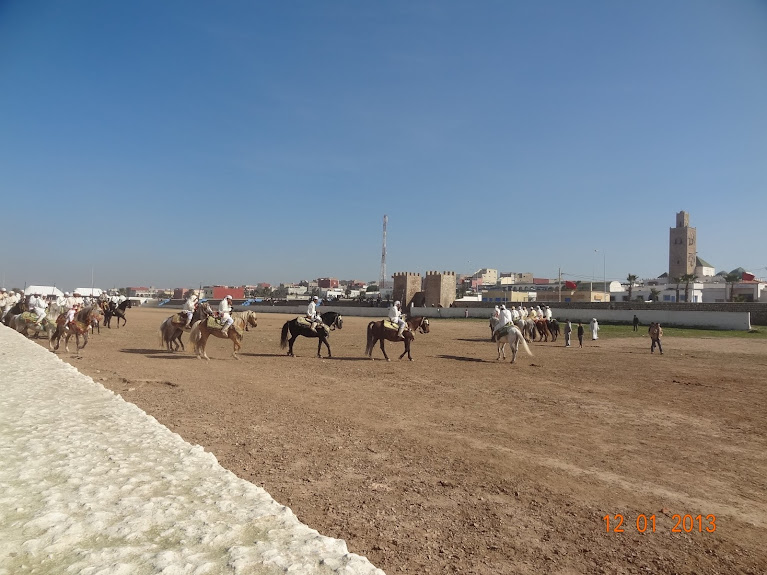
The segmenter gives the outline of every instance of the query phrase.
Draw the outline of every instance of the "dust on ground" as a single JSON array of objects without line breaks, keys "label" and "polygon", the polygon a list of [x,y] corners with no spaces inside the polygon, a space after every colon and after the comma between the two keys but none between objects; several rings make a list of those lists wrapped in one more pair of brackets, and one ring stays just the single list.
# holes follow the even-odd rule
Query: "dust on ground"
[{"label": "dust on ground", "polygon": [[533,358],[520,351],[516,364],[498,361],[486,322],[475,320],[435,320],[430,334],[417,334],[413,347],[414,362],[395,360],[404,346],[388,341],[389,364],[376,347],[373,361],[364,357],[367,318],[344,317],[344,327],[330,336],[333,359],[317,359],[317,339],[298,338],[292,359],[279,346],[280,328],[293,315],[259,314],[259,325],[245,334],[240,362],[231,358],[231,342],[212,338],[208,345],[209,362],[197,360],[191,350],[170,354],[159,347],[158,326],[173,310],[137,308],[127,311],[127,325],[92,336],[80,359],[61,350],[58,356],[141,408],[189,442],[202,445],[233,473],[264,488],[279,502],[291,507],[301,521],[329,536],[346,540],[350,551],[363,555],[388,573],[454,573],[484,575],[550,573],[766,573],[767,479],[766,388],[767,342],[735,339],[663,339],[665,356],[651,355],[646,335],[586,341],[584,349],[564,347],[564,342],[532,344]]}]

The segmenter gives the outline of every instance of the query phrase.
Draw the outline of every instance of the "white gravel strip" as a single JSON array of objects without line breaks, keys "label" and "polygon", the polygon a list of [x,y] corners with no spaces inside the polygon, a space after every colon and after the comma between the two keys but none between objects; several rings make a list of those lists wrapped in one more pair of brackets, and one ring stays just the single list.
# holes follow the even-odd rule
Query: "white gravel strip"
[{"label": "white gravel strip", "polygon": [[128,403],[43,348],[4,326],[0,326],[0,575],[16,575],[21,573],[97,575],[186,574],[384,574],[365,558],[348,552],[345,541],[326,537],[299,522],[290,509],[275,502],[267,492],[222,468],[212,454],[188,443],[135,406]]}]

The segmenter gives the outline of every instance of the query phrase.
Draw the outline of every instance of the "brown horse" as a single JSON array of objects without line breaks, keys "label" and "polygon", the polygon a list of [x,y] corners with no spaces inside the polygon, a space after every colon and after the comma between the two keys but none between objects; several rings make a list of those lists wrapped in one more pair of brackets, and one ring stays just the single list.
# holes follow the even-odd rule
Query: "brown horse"
[{"label": "brown horse", "polygon": [[221,328],[212,328],[208,326],[208,320],[200,320],[193,325],[189,340],[193,343],[198,359],[210,359],[207,355],[205,350],[208,338],[212,335],[219,338],[225,338],[233,341],[233,358],[238,359],[237,353],[241,347],[241,343],[244,333],[248,326],[257,327],[257,320],[256,313],[252,311],[247,311],[243,312],[233,312],[230,314],[234,322],[230,327],[226,336],[222,332]]},{"label": "brown horse", "polygon": [[[183,314],[174,314],[166,319],[160,326],[160,346],[161,348],[164,344],[169,352],[181,350],[185,350],[181,337],[185,329],[186,323],[186,316]],[[193,325],[196,321],[203,320],[214,313],[207,302],[203,302],[197,306],[192,316],[191,325]]]},{"label": "brown horse", "polygon": [[366,355],[372,359],[372,352],[376,343],[380,341],[380,348],[386,360],[390,360],[385,350],[384,341],[404,341],[405,349],[398,359],[402,359],[406,353],[409,360],[413,361],[411,354],[411,344],[414,339],[414,330],[419,329],[424,333],[429,333],[429,327],[428,319],[421,317],[406,320],[409,328],[403,332],[402,338],[398,336],[398,329],[386,327],[385,320],[373,321],[369,323],[367,331],[367,340]]},{"label": "brown horse", "polygon": [[[67,325],[65,322],[65,317],[59,316],[56,322],[57,326],[55,332],[49,337],[49,346],[53,351],[58,350],[61,337],[65,337],[65,350],[69,353],[68,343],[72,335],[76,336],[77,355],[88,344],[88,332],[94,320],[99,319],[103,317],[103,311],[97,306],[88,306],[78,311],[73,321]],[[80,347],[80,336],[83,336],[83,345]]]}]

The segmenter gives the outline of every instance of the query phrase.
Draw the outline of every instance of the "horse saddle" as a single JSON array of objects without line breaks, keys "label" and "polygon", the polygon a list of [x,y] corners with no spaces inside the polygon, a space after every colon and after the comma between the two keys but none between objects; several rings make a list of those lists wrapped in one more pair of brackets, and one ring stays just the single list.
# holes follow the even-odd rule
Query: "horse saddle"
[{"label": "horse saddle", "polygon": [[296,322],[298,326],[305,327],[310,327],[311,323],[309,319],[304,316],[300,316],[296,318]]},{"label": "horse saddle", "polygon": [[22,319],[26,322],[33,322],[31,323],[37,322],[38,318],[37,314],[34,313],[29,311],[26,311],[21,314]]},{"label": "horse saddle", "polygon": [[[207,319],[207,327],[214,330],[217,329],[223,329],[223,322],[217,318],[213,316],[209,316]],[[184,321],[185,324],[185,318]]]}]

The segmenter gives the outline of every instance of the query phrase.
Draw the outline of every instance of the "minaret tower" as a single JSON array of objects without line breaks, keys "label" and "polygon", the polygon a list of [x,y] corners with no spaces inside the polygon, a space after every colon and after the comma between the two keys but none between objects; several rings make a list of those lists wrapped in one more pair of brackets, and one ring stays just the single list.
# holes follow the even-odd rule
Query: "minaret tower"
[{"label": "minaret tower", "polygon": [[697,249],[696,228],[689,227],[689,213],[682,211],[676,214],[676,228],[670,228],[669,251],[669,281],[677,280],[686,274],[693,274],[696,266]]}]

